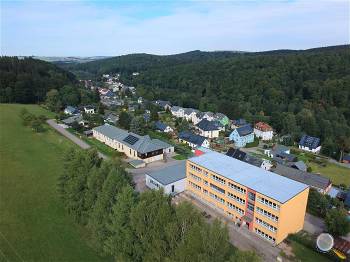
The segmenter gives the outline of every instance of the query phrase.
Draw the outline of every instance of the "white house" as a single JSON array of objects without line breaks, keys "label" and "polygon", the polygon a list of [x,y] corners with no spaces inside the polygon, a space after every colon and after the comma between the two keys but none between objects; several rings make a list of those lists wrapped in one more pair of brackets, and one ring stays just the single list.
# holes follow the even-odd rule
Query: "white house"
[{"label": "white house", "polygon": [[207,119],[202,119],[196,126],[200,133],[200,135],[209,138],[215,138],[219,137],[220,128],[218,127],[216,123],[212,121],[208,121]]},{"label": "white house", "polygon": [[158,120],[155,124],[155,126],[157,130],[162,132],[169,133],[174,131],[170,126],[163,123],[159,121]]},{"label": "white house", "polygon": [[64,113],[68,115],[75,115],[80,113],[78,109],[74,107],[70,106],[68,106],[64,109]]},{"label": "white house", "polygon": [[202,136],[194,134],[188,131],[184,131],[180,132],[178,137],[179,141],[179,142],[184,143],[188,145],[193,149],[198,147],[202,147],[209,148],[210,145],[209,140]]},{"label": "white house", "polygon": [[196,115],[199,111],[195,109],[191,108],[185,108],[184,111],[184,117],[187,121],[191,121],[193,123],[195,121],[196,117]]},{"label": "white house", "polygon": [[185,190],[186,180],[186,161],[182,161],[179,163],[174,165],[168,166],[159,170],[151,172],[145,174],[147,187],[157,190],[162,188],[165,194],[170,194],[174,195],[182,192]]},{"label": "white house", "polygon": [[171,109],[171,114],[176,117],[179,118],[183,118],[184,116],[184,108],[177,106],[172,106]]},{"label": "white house", "polygon": [[265,141],[272,140],[273,136],[273,130],[271,126],[266,123],[262,122],[259,122],[255,124],[254,129],[254,133],[256,137],[260,138]]},{"label": "white house", "polygon": [[87,105],[89,106],[84,106],[84,109],[85,113],[90,114],[95,114],[96,112],[96,108],[93,106]]},{"label": "white house", "polygon": [[319,153],[321,149],[320,140],[320,138],[310,136],[306,135],[303,135],[299,143],[299,149],[303,149],[302,150],[314,153]]}]

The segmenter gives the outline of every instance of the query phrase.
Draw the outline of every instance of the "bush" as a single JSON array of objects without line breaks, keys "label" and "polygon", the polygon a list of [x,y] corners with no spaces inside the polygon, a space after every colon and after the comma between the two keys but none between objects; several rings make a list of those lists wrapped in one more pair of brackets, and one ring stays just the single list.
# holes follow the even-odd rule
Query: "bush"
[{"label": "bush", "polygon": [[256,137],[255,137],[253,142],[246,144],[245,148],[246,146],[246,148],[257,147],[259,144],[259,139]]}]

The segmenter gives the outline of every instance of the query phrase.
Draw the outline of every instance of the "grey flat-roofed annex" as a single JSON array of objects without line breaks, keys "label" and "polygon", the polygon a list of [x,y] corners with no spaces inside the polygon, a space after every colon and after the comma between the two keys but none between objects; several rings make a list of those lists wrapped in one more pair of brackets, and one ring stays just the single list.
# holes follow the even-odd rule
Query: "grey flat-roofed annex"
[{"label": "grey flat-roofed annex", "polygon": [[181,161],[181,162],[161,169],[159,170],[148,173],[146,174],[148,175],[158,182],[164,186],[175,182],[186,178],[186,163],[185,161]]},{"label": "grey flat-roofed annex", "polygon": [[210,152],[197,157],[194,157],[188,160],[194,163],[220,175],[238,183],[277,201],[281,203],[284,203],[309,187],[304,184],[284,177],[249,164],[216,152]]}]

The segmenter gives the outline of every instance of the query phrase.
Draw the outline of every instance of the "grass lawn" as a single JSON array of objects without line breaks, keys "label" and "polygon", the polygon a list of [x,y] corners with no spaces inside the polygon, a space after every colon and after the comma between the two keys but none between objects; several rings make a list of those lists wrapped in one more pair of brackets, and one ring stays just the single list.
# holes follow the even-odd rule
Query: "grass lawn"
[{"label": "grass lawn", "polygon": [[321,262],[328,262],[332,261],[323,255],[295,241],[290,241],[291,243],[292,249],[295,256],[293,260],[295,261],[312,262],[316,262],[314,261]]},{"label": "grass lawn", "polygon": [[88,246],[86,230],[75,224],[73,220],[65,211],[56,191],[57,178],[62,170],[62,156],[67,148],[76,146],[49,128],[45,133],[37,134],[28,127],[23,126],[19,117],[20,110],[25,107],[34,114],[42,114],[53,118],[53,114],[35,105],[10,105],[0,104],[0,242],[0,261],[99,261],[103,260]]},{"label": "grass lawn", "polygon": [[348,186],[350,186],[350,169],[345,167],[340,166],[332,163],[326,163],[328,164],[324,167],[312,162],[309,162],[308,165],[312,168],[312,172],[317,173],[319,173],[331,179],[332,183],[336,185],[344,184]]}]

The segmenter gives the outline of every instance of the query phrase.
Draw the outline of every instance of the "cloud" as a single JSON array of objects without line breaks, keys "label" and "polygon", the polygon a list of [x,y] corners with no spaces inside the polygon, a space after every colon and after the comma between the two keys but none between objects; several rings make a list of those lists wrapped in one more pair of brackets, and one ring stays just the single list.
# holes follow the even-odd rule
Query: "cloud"
[{"label": "cloud", "polygon": [[196,49],[207,50],[238,50],[255,51],[277,49],[300,49],[349,43],[349,1],[297,1],[274,1],[186,2],[133,2],[129,3],[72,1],[60,2],[51,1],[37,2],[1,2],[1,53],[8,55],[87,56],[98,55],[116,55],[139,52],[162,54],[168,54],[188,51]]}]

